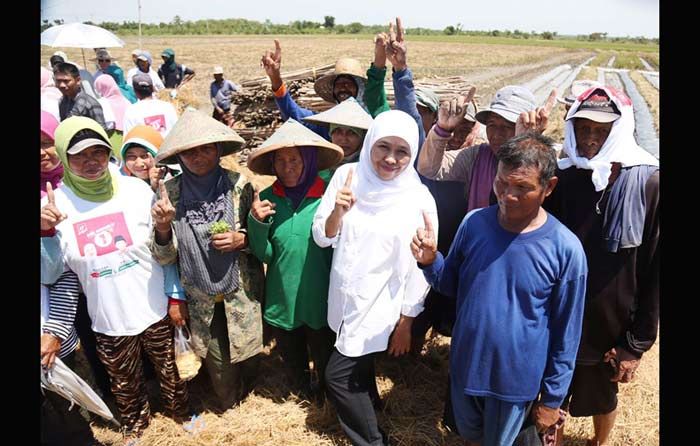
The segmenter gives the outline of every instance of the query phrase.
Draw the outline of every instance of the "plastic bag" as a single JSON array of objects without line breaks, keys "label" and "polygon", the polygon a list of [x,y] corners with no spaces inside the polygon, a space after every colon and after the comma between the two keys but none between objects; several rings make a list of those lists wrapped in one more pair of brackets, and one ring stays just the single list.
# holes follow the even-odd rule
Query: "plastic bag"
[{"label": "plastic bag", "polygon": [[201,365],[201,360],[198,355],[194,352],[190,342],[190,333],[186,326],[175,328],[174,345],[176,366],[181,379],[188,381],[196,376]]}]

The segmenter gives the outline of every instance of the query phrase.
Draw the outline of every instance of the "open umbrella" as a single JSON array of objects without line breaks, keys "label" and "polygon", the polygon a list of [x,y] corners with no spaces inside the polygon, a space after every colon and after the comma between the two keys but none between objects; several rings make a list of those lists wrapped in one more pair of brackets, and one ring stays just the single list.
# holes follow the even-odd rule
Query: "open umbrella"
[{"label": "open umbrella", "polygon": [[71,402],[71,407],[76,404],[114,423],[119,427],[119,423],[102,399],[97,395],[89,385],[69,368],[58,358],[56,358],[53,367],[47,370],[40,366],[41,372],[41,386],[46,389],[57,393]]},{"label": "open umbrella", "polygon": [[[78,22],[53,26],[42,32],[40,40],[41,44],[53,47],[81,48],[81,52],[84,48],[98,48],[123,47],[125,43],[113,33],[105,29],[98,26],[85,24]],[[86,66],[85,57],[83,52],[84,63]]]}]

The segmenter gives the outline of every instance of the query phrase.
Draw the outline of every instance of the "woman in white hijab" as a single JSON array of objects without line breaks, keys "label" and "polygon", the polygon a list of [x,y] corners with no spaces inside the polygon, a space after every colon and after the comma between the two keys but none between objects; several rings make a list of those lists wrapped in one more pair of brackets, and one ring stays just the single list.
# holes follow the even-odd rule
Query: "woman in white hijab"
[{"label": "woman in white hijab", "polygon": [[378,426],[373,406],[379,398],[375,380],[374,361],[377,353],[387,350],[390,355],[398,356],[409,351],[411,325],[414,317],[423,310],[423,302],[429,287],[411,254],[410,245],[416,227],[425,225],[425,219],[430,219],[437,233],[437,215],[435,203],[427,188],[421,183],[414,166],[418,150],[418,130],[415,120],[404,112],[393,110],[378,115],[366,135],[358,163],[345,164],[337,169],[322,199],[314,218],[312,232],[315,242],[322,247],[335,247],[330,278],[328,304],[328,325],[336,334],[334,349],[326,370],[328,393],[337,410],[341,426],[354,445],[386,445],[387,437]]}]

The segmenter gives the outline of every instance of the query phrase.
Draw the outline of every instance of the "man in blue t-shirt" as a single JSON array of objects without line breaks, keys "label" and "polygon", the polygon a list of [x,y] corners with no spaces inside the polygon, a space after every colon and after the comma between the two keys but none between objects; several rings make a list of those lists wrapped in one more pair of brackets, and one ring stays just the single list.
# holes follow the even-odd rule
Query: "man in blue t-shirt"
[{"label": "man in blue t-shirt", "polygon": [[538,431],[552,430],[560,418],[559,408],[565,397],[572,375],[581,332],[587,270],[585,254],[578,238],[540,205],[558,183],[554,174],[557,162],[552,140],[539,134],[527,133],[510,140],[502,146],[497,156],[499,163],[493,187],[499,204],[471,211],[463,220],[446,258],[438,251],[434,232],[427,218],[425,228],[418,229],[411,248],[429,283],[441,293],[457,299],[457,319],[454,327],[450,355],[451,396],[458,433],[468,441],[485,445],[512,445],[522,427],[531,402],[536,401],[532,409],[532,418]]}]

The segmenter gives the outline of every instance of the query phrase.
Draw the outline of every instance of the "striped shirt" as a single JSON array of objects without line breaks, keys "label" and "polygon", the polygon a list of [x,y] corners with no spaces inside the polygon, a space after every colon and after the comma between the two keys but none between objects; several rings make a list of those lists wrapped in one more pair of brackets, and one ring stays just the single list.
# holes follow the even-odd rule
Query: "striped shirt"
[{"label": "striped shirt", "polygon": [[78,344],[78,339],[74,324],[78,303],[78,299],[80,287],[77,275],[69,270],[64,272],[54,284],[49,287],[49,315],[48,319],[43,326],[43,332],[50,334],[58,338],[61,342],[60,350],[58,355],[61,359],[75,350]]}]

